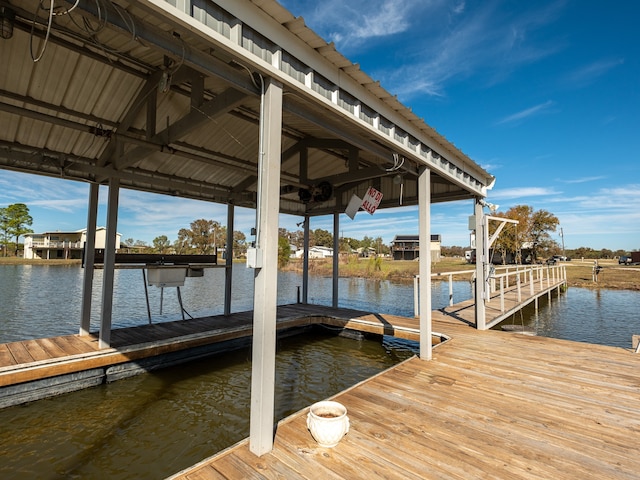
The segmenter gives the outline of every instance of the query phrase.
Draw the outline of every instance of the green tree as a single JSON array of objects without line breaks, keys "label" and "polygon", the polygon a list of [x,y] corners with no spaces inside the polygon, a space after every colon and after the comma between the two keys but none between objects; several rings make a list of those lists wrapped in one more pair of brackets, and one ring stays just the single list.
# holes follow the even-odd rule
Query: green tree
[{"label": "green tree", "polygon": [[290,259],[291,251],[290,246],[289,239],[285,237],[279,236],[278,241],[278,266],[281,268],[285,266],[289,263]]},{"label": "green tree", "polygon": [[238,256],[246,254],[247,245],[246,242],[246,237],[244,233],[240,231],[234,231],[233,238],[233,252],[235,256]]},{"label": "green tree", "polygon": [[331,247],[333,244],[333,237],[331,233],[326,230],[321,229],[317,229],[312,232],[312,240],[310,240],[311,246],[322,246]]},{"label": "green tree", "polygon": [[29,228],[32,224],[33,220],[30,214],[27,205],[23,203],[16,203],[5,208],[2,216],[3,228],[6,237],[15,237],[15,254],[17,257],[18,253],[19,237],[27,233],[33,233],[33,229]]},{"label": "green tree", "polygon": [[191,246],[195,248],[198,253],[204,255],[214,253],[217,246],[217,234],[216,230],[220,229],[220,225],[217,221],[202,219],[194,220],[190,225],[191,228],[189,236]]},{"label": "green tree", "polygon": [[553,249],[559,248],[556,241],[552,239],[550,232],[555,232],[559,223],[559,219],[549,212],[545,210],[539,210],[534,212],[531,218],[531,224],[529,233],[533,247],[532,249],[534,258],[537,258],[537,252],[543,252],[547,253]]},{"label": "green tree", "polygon": [[174,243],[174,248],[177,254],[185,254],[189,252],[190,246],[190,230],[183,228],[178,231],[177,239]]},{"label": "green tree", "polygon": [[3,256],[7,256],[9,239],[9,229],[10,231],[9,223],[9,219],[7,213],[7,208],[0,208],[0,242],[3,248]]},{"label": "green tree", "polygon": [[154,238],[153,241],[153,248],[156,253],[162,254],[167,253],[171,245],[167,236],[165,235],[161,235]]},{"label": "green tree", "polygon": [[[521,249],[525,246],[529,247],[531,251],[532,261],[536,261],[540,254],[547,254],[557,248],[557,243],[552,238],[549,232],[554,232],[559,224],[559,219],[546,210],[534,211],[533,207],[526,205],[518,205],[511,208],[504,214],[497,213],[492,216],[500,216],[518,221],[518,224],[512,227],[508,225],[504,227],[494,244],[494,250],[502,253],[504,262],[507,253],[513,253],[518,263],[522,261],[520,254]],[[492,226],[490,221],[490,235],[494,230],[496,225]]]}]

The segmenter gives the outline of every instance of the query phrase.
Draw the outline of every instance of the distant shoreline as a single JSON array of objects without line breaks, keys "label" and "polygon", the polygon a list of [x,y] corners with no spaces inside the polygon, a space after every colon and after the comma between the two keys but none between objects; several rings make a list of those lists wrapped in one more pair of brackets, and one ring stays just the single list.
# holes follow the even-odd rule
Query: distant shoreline
[{"label": "distant shoreline", "polygon": [[[597,283],[593,281],[592,272],[593,260],[567,262],[567,286],[595,289],[606,289],[640,291],[640,268],[620,266],[613,260],[598,260],[599,265],[603,267],[599,274]],[[405,283],[412,282],[414,277],[418,272],[418,262],[385,260],[381,262],[376,262],[371,259],[361,259],[344,263],[342,259],[339,268],[341,277],[366,278],[374,280],[386,280]],[[81,265],[81,260],[76,259],[70,260],[55,259],[51,260],[36,259],[32,260],[19,257],[0,257],[0,265],[35,265],[64,266]],[[432,264],[433,273],[444,273],[451,271],[469,270],[471,275],[473,268],[463,260],[447,258],[440,262]],[[331,276],[332,268],[332,260],[311,260],[310,269],[310,275]],[[293,260],[281,270],[287,271],[302,272],[302,262],[298,260]]]},{"label": "distant shoreline", "polygon": [[40,259],[25,259],[21,257],[0,257],[0,265],[79,265],[83,262],[79,259],[69,259],[71,260],[55,259],[48,260]]}]

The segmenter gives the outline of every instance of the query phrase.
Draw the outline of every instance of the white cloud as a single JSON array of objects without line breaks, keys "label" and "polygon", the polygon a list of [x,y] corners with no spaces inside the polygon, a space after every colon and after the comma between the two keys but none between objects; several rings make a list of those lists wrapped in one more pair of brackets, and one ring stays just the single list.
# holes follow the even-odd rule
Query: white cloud
[{"label": "white cloud", "polygon": [[505,117],[495,123],[497,125],[510,124],[517,123],[528,118],[548,113],[550,113],[554,105],[553,101],[549,100],[549,101],[528,108],[512,114]]},{"label": "white cloud", "polygon": [[411,13],[419,2],[402,0],[373,1],[369,0],[354,0],[347,2],[340,0],[328,0],[319,5],[315,4],[312,9],[303,13],[306,23],[315,31],[324,38],[330,39],[337,45],[339,50],[351,50],[358,47],[370,39],[384,37],[400,33],[406,30],[411,23],[412,15]]},{"label": "white cloud", "polygon": [[570,88],[583,87],[591,84],[617,67],[625,63],[623,58],[616,58],[614,59],[605,59],[594,62],[584,66],[568,74],[564,81]]},{"label": "white cloud", "polygon": [[499,189],[490,192],[488,199],[490,201],[494,199],[514,199],[534,197],[557,195],[561,193],[552,188],[546,187],[515,187],[517,188]]},{"label": "white cloud", "polygon": [[443,96],[449,83],[473,76],[477,82],[496,83],[515,69],[551,55],[563,48],[562,42],[550,39],[538,44],[530,39],[530,33],[548,25],[557,18],[564,2],[557,2],[550,6],[537,9],[521,9],[515,14],[510,15],[497,10],[495,2],[487,2],[474,9],[453,7],[453,16],[440,10],[422,11],[423,15],[414,21],[422,27],[416,30],[416,37],[412,38],[413,54],[391,72],[379,75],[384,86],[404,100],[420,94]]},{"label": "white cloud", "polygon": [[591,182],[598,181],[608,178],[605,176],[592,176],[590,177],[586,177],[571,179],[559,179],[559,181],[564,183],[571,184],[575,184],[586,183]]}]

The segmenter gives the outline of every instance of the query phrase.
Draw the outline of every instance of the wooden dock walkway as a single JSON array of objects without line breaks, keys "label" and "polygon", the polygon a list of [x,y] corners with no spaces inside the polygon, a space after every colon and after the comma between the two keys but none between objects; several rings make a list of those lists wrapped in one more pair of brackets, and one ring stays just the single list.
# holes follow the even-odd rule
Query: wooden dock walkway
[{"label": "wooden dock walkway", "polygon": [[[0,408],[123,378],[135,374],[211,354],[228,341],[248,341],[252,333],[253,312],[247,311],[238,313],[138,326],[112,330],[110,349],[99,349],[97,335],[69,335],[0,344]],[[296,304],[277,307],[277,329],[281,330],[321,323],[380,335],[385,334],[411,340],[419,340],[418,319],[324,306]],[[434,318],[457,323],[474,324],[474,303],[470,300],[434,313]],[[509,309],[518,308],[515,287],[510,287],[504,295]],[[534,293],[536,298],[558,287],[558,283],[547,287],[537,286]],[[504,312],[492,306],[487,309],[489,321]],[[532,300],[527,295],[520,304]],[[433,342],[438,343],[440,337],[436,335]],[[490,305],[498,304],[495,297]]]},{"label": "wooden dock walkway", "polygon": [[434,326],[452,338],[434,350],[433,361],[424,361],[414,357],[333,397],[347,407],[351,425],[350,431],[335,448],[318,447],[306,427],[306,409],[278,423],[273,451],[259,458],[250,453],[246,440],[171,478],[189,480],[218,479],[369,479],[374,478],[397,479],[640,479],[640,357],[625,349],[508,333],[494,330],[480,331],[455,323],[440,314],[434,314]]}]

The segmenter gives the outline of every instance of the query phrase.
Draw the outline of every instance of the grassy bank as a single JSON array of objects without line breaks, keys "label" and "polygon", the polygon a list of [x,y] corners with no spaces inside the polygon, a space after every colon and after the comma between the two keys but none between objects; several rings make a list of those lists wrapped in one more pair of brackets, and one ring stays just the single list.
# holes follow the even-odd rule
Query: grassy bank
[{"label": "grassy bank", "polygon": [[[640,291],[640,267],[626,266],[619,266],[615,260],[599,260],[599,264],[602,268],[598,276],[598,282],[592,280],[593,260],[578,261],[565,262],[567,274],[567,282],[569,286],[588,288],[626,289]],[[359,277],[384,280],[403,281],[410,282],[418,272],[418,261],[397,261],[386,259],[358,259],[353,257],[347,260],[341,259],[339,266],[340,277]],[[466,270],[472,271],[475,267],[461,259],[444,258],[442,261],[432,264],[432,273],[438,273]],[[310,259],[309,268],[311,274],[326,276],[332,276],[332,259]],[[284,269],[291,271],[302,271],[302,261],[293,259]]]},{"label": "grassy bank", "polygon": [[24,265],[80,265],[82,260],[60,260],[56,259],[52,260],[32,259],[24,259],[20,257],[0,257],[0,265],[15,265],[19,264]]}]

